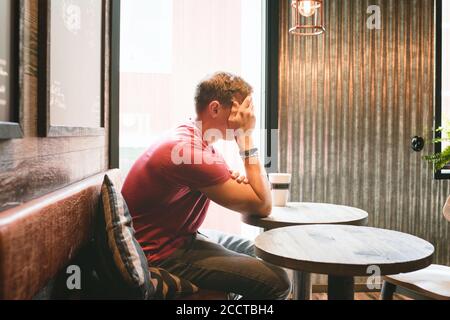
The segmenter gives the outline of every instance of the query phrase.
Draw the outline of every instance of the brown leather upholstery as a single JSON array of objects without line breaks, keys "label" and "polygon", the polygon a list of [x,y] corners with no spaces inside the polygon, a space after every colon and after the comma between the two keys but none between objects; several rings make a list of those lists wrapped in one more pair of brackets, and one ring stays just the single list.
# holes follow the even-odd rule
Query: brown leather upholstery
[{"label": "brown leather upholstery", "polygon": [[[91,239],[94,223],[94,218],[98,209],[99,194],[104,175],[103,173],[28,203],[20,207],[14,208],[0,214],[0,299],[31,299],[63,268],[72,260],[79,251]],[[110,171],[110,175],[119,179],[120,175],[118,170]]]},{"label": "brown leather upholstery", "polygon": [[[93,236],[94,220],[99,208],[99,198],[101,186],[105,173],[102,173],[16,208],[0,213],[0,300],[32,299],[39,293],[44,299],[53,296],[47,291],[52,291],[54,287],[58,287],[53,283],[59,281],[57,275],[61,273],[65,274],[63,269],[74,259],[78,261],[78,255]],[[223,300],[227,297],[225,293],[206,291],[201,291],[195,295],[182,298],[186,300]],[[122,182],[119,169],[107,172],[117,187],[121,188]],[[93,257],[87,256],[88,261]],[[86,258],[83,254],[81,260]]]}]

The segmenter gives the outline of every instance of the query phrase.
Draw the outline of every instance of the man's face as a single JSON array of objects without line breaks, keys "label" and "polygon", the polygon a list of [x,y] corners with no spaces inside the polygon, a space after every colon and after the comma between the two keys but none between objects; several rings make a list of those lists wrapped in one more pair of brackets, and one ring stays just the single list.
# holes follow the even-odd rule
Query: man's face
[{"label": "man's face", "polygon": [[[235,128],[231,128],[229,124],[229,120],[232,113],[232,105],[228,106],[224,105],[217,101],[213,101],[209,109],[214,120],[214,129],[220,132],[221,136],[220,138],[229,141],[234,141],[234,130]],[[235,102],[239,104],[243,104],[243,99],[239,96],[235,96],[233,100],[233,104]]]},{"label": "man's face", "polygon": [[240,95],[235,95],[233,99],[233,103],[232,105],[228,107],[224,107],[224,111],[226,119],[226,130],[228,130],[226,137],[225,135],[225,140],[229,141],[233,141],[235,137],[234,136],[234,130],[238,128],[234,128],[230,127],[229,120],[232,113],[233,108],[233,104],[238,103],[236,104],[240,105],[244,102],[245,98],[244,98]]},{"label": "man's face", "polygon": [[229,106],[220,105],[220,110],[217,118],[216,125],[217,123],[217,128],[221,133],[223,137],[224,140],[230,141],[234,139],[234,137],[232,134],[231,128],[229,126],[229,120],[232,110],[233,109]]}]

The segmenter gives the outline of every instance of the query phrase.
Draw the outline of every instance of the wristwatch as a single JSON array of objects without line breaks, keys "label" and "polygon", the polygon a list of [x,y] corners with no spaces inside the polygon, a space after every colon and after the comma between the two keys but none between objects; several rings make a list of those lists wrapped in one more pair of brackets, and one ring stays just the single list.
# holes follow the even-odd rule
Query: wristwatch
[{"label": "wristwatch", "polygon": [[258,148],[252,148],[252,149],[245,151],[240,152],[240,154],[241,158],[245,160],[246,159],[253,157],[255,157],[259,156],[259,152]]}]

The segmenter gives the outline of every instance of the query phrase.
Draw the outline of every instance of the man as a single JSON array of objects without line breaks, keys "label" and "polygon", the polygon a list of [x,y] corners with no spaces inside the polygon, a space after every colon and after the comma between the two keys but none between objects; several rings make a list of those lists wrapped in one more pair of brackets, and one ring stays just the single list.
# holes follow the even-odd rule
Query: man
[{"label": "man", "polygon": [[[198,84],[195,100],[197,120],[178,127],[171,136],[156,143],[135,163],[125,182],[122,192],[132,215],[137,238],[144,250],[150,264],[161,267],[195,284],[201,288],[237,294],[246,299],[286,299],[290,289],[290,284],[286,274],[282,269],[263,262],[255,258],[253,244],[249,241],[215,232],[198,232],[205,218],[211,200],[225,207],[245,215],[269,216],[272,209],[270,189],[265,172],[258,159],[258,154],[252,138],[255,122],[254,108],[251,97],[252,89],[242,78],[226,73],[218,73]],[[239,147],[245,165],[246,177],[232,174],[222,158],[211,145],[219,139],[234,139]]]}]

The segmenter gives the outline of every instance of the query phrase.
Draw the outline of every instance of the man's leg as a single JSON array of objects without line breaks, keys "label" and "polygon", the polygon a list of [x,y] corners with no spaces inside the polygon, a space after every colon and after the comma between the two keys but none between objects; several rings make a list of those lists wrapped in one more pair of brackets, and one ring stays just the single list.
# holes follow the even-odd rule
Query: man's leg
[{"label": "man's leg", "polygon": [[[158,265],[176,275],[192,282],[201,288],[238,294],[245,299],[267,300],[286,299],[290,291],[290,283],[286,273],[283,269],[268,264],[249,255],[230,250],[211,239],[198,235],[189,245],[180,249],[169,258]],[[245,241],[235,241],[227,240],[237,250],[251,253],[253,249],[250,243],[244,244]],[[226,240],[224,236],[221,240]]]},{"label": "man's leg", "polygon": [[209,240],[222,246],[231,251],[253,257],[256,257],[254,249],[254,243],[251,241],[238,236],[230,235],[214,230],[205,229],[199,231],[200,235],[205,237]]}]

